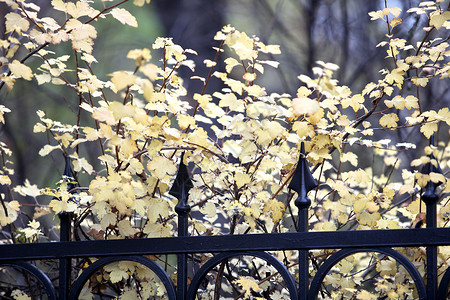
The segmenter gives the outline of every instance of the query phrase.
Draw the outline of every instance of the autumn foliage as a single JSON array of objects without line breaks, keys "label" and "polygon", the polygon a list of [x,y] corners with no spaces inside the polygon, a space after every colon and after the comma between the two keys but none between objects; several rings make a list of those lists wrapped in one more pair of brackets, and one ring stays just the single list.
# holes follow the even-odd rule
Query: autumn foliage
[{"label": "autumn foliage", "polygon": [[[217,55],[204,62],[211,71],[207,74],[196,74],[192,57],[196,55],[195,49],[184,49],[169,38],[157,38],[150,49],[128,49],[129,68],[108,74],[96,74],[91,66],[108,62],[97,61],[94,55],[98,21],[116,19],[122,25],[137,27],[139,22],[126,8],[132,1],[86,1],[68,2],[53,0],[51,14],[41,16],[39,6],[28,0],[3,0],[10,8],[5,21],[7,39],[0,40],[0,89],[13,90],[18,80],[34,81],[39,85],[65,86],[69,100],[77,103],[76,123],[67,123],[47,117],[44,106],[36,112],[40,120],[33,128],[34,133],[52,137],[38,153],[46,159],[51,155],[70,158],[75,174],[50,187],[38,187],[27,181],[23,184],[14,182],[14,170],[8,157],[15,155],[4,141],[0,145],[3,160],[0,181],[5,188],[1,197],[0,220],[3,244],[48,241],[47,230],[40,226],[39,217],[70,211],[74,216],[74,236],[79,239],[102,239],[168,237],[176,235],[175,200],[169,193],[182,155],[195,183],[188,199],[192,209],[189,227],[189,235],[271,233],[295,231],[297,210],[292,200],[295,196],[288,186],[299,157],[299,144],[304,141],[308,160],[319,185],[311,194],[310,230],[320,231],[407,228],[425,212],[418,197],[420,191],[429,181],[440,182],[439,227],[449,226],[449,182],[445,176],[449,171],[450,146],[448,142],[450,118],[448,103],[435,110],[424,110],[420,93],[432,81],[447,81],[450,73],[448,36],[450,13],[438,2],[426,1],[404,13],[396,6],[369,13],[367,19],[385,25],[387,37],[376,46],[386,51],[386,61],[377,82],[367,82],[362,90],[353,91],[333,78],[339,67],[334,63],[319,61],[313,69],[313,76],[300,75],[296,95],[272,92],[259,84],[267,69],[278,68],[277,56],[284,50],[276,45],[265,44],[257,38],[228,25],[210,39]],[[414,286],[404,269],[399,269],[394,260],[369,253],[344,259],[326,278],[323,296],[374,299],[372,293],[385,295],[391,299],[414,299]],[[133,263],[111,263],[97,279],[105,291],[114,284],[118,296],[128,299],[153,295],[164,299],[164,290],[151,272]],[[396,37],[394,28],[410,26],[401,20],[403,14],[414,14],[427,20],[423,40],[415,42]],[[238,275],[230,284],[241,289],[245,298],[268,289],[266,284],[247,276]],[[429,161],[431,152],[445,173],[424,175],[417,171]],[[21,200],[26,195],[36,200],[34,212],[24,224]],[[404,253],[424,272],[424,253],[419,249],[402,249]],[[444,270],[450,262],[450,247],[439,247],[439,266]],[[411,140],[392,143],[389,135],[400,130],[413,132]],[[295,265],[296,253],[275,253],[289,268]],[[438,143],[416,150],[414,139],[429,139],[433,134]],[[224,87],[211,94],[205,92],[211,78],[219,79]],[[318,264],[334,251],[311,251],[311,258]],[[203,91],[187,91],[185,82],[201,80]],[[270,290],[271,299],[282,299],[286,292],[281,285]],[[4,124],[4,114],[14,114],[2,95],[0,121]],[[371,264],[372,288],[367,288],[363,270]],[[70,43],[71,50],[61,55],[52,50]],[[192,77],[181,78],[178,71],[183,68],[194,71]],[[85,286],[85,296],[100,292],[92,286]],[[94,161],[83,154],[94,149],[98,154]],[[136,288],[117,284],[132,278]],[[376,131],[383,131],[385,138],[381,140],[373,138]],[[143,6],[150,0],[134,0],[133,5]],[[404,160],[410,152],[415,153],[415,161]],[[258,265],[260,269],[276,275],[268,266]],[[374,163],[370,164],[361,160],[362,153]],[[167,257],[157,257],[163,263],[171,263]],[[218,61],[224,62],[224,70],[217,68]],[[16,291],[16,297],[25,297],[25,292]],[[204,290],[215,290],[212,283]]]}]

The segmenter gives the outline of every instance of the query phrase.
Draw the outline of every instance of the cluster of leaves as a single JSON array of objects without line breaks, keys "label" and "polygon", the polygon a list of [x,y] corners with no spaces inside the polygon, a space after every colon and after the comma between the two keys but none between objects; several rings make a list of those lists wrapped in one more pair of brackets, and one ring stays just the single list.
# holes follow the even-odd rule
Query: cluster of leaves
[{"label": "cluster of leaves", "polygon": [[[295,230],[297,209],[293,204],[293,195],[287,188],[299,157],[299,143],[303,142],[319,186],[312,194],[310,223],[313,230],[405,228],[417,218],[423,219],[418,193],[430,181],[442,183],[438,226],[447,226],[449,221],[449,182],[443,174],[433,173],[426,175],[408,168],[400,169],[402,154],[415,148],[413,143],[390,144],[389,140],[373,140],[375,130],[402,130],[419,131],[426,137],[447,131],[450,119],[448,106],[435,111],[421,109],[420,91],[431,81],[449,78],[449,45],[446,39],[429,39],[432,33],[450,29],[450,13],[434,2],[427,1],[408,11],[428,20],[424,40],[415,43],[395,37],[394,28],[402,26],[401,9],[392,7],[370,13],[371,19],[387,24],[387,38],[377,46],[386,48],[388,68],[382,69],[380,81],[368,83],[362,91],[355,93],[332,77],[338,65],[319,61],[313,70],[314,76],[299,75],[300,85],[295,96],[270,92],[258,83],[266,68],[278,68],[278,63],[271,58],[281,53],[279,46],[266,44],[230,26],[225,26],[214,38],[218,44],[215,58],[204,62],[211,72],[205,76],[192,76],[189,80],[201,80],[204,87],[202,91],[186,91],[183,78],[178,77],[180,67],[194,70],[194,62],[188,58],[197,54],[194,50],[184,49],[169,38],[157,38],[151,49],[130,49],[126,57],[133,61],[131,71],[119,70],[109,75],[95,74],[93,48],[97,33],[94,24],[102,18],[114,18],[123,24],[137,27],[137,20],[123,6],[127,0],[97,9],[91,1],[67,2],[52,0],[54,17],[39,17],[39,6],[27,1],[2,0],[13,9],[6,16],[7,40],[0,40],[1,87],[13,89],[16,79],[36,80],[37,84],[63,85],[72,91],[78,107],[76,124],[66,124],[48,117],[43,110],[37,112],[40,122],[32,129],[36,133],[47,133],[53,140],[38,152],[42,157],[60,151],[73,162],[73,178],[64,178],[57,188],[38,188],[28,182],[13,188],[11,177],[14,172],[7,157],[13,155],[4,142],[0,144],[3,160],[0,183],[8,187],[8,193],[1,196],[0,221],[3,230],[19,217],[21,206],[14,193],[34,197],[37,207],[28,227],[16,229],[4,242],[31,242],[43,239],[38,218],[49,213],[69,212],[74,214],[74,236],[78,239],[103,239],[176,236],[175,199],[168,194],[182,156],[192,175],[194,184],[188,201],[192,208],[189,235],[287,232]],[[323,294],[337,298],[344,296],[368,299],[374,295],[363,289],[365,280],[351,278],[340,273],[362,273],[354,270],[366,264],[366,275],[374,273],[376,291],[394,299],[414,295],[412,280],[388,258],[368,254],[360,259],[346,258],[326,278],[327,289]],[[107,267],[86,290],[86,294],[106,289],[90,287],[123,281],[134,282],[138,289],[119,286],[120,296],[125,299],[136,293],[146,296],[156,293],[163,298],[163,289],[154,276],[133,263],[121,262]],[[262,287],[268,280],[253,281],[251,277],[228,273],[229,291],[243,289],[242,296],[249,297],[251,293],[281,298],[285,290]],[[419,167],[430,162],[429,154],[434,153],[445,172],[449,167],[450,147],[447,141],[425,148],[425,156],[413,161],[410,166]],[[374,166],[365,165],[354,151],[357,147],[373,150],[373,161],[383,161],[385,171],[377,173]],[[400,250],[415,261],[423,274],[424,251]],[[211,77],[219,79],[225,88],[210,95],[205,92]],[[96,144],[100,154],[95,161],[87,159],[80,150]],[[58,56],[51,48],[69,42],[74,53]],[[449,248],[440,247],[440,269],[448,268]],[[328,250],[311,252],[311,258],[318,264],[333,252]],[[296,254],[284,253],[282,257],[289,268],[295,266]],[[43,63],[34,70],[26,63],[32,58]],[[4,123],[3,114],[12,112],[5,106],[0,105],[0,122]],[[225,63],[225,70],[215,70],[219,59]],[[417,87],[416,92],[403,88],[407,83]],[[42,194],[54,197],[46,206]],[[134,0],[135,5],[142,6],[149,0]],[[155,63],[151,55],[162,57]]]}]

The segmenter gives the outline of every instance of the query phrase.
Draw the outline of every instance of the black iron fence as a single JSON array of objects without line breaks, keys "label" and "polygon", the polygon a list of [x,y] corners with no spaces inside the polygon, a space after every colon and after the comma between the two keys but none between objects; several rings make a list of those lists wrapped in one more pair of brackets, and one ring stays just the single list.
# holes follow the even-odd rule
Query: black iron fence
[{"label": "black iron fence", "polygon": [[[188,236],[188,215],[191,209],[187,202],[188,192],[192,185],[186,167],[182,162],[170,193],[179,200],[175,210],[178,215],[178,237],[116,240],[70,241],[71,228],[70,213],[60,213],[61,225],[61,242],[0,245],[0,266],[9,266],[21,269],[33,276],[42,286],[49,299],[78,299],[82,288],[98,270],[113,262],[122,261],[130,261],[140,263],[153,271],[165,287],[167,299],[195,299],[199,288],[208,273],[223,262],[235,257],[248,256],[259,258],[272,265],[281,276],[289,293],[289,299],[316,299],[324,279],[330,270],[343,259],[353,254],[363,252],[377,252],[394,259],[407,270],[415,284],[419,299],[448,299],[450,284],[450,269],[446,270],[438,283],[437,246],[450,245],[450,228],[437,228],[437,203],[439,198],[436,189],[439,183],[429,182],[420,195],[426,206],[426,228],[321,232],[308,232],[308,210],[311,203],[306,194],[317,186],[308,168],[306,158],[302,154],[289,187],[298,193],[294,204],[299,208],[298,232],[284,233],[208,236]],[[426,279],[422,277],[415,265],[393,247],[426,247]],[[298,280],[296,281],[283,263],[267,252],[278,250],[298,250]],[[58,293],[47,275],[28,261],[42,260],[59,259]],[[165,254],[177,254],[177,274],[176,285],[164,269],[146,255],[162,255]],[[310,261],[308,251],[315,249],[342,249],[329,257],[319,266],[314,276],[309,274]],[[213,257],[188,278],[189,254],[214,253]],[[98,257],[98,259],[81,272],[72,283],[72,259]],[[439,167],[429,163],[421,171],[425,174],[442,172]]]}]

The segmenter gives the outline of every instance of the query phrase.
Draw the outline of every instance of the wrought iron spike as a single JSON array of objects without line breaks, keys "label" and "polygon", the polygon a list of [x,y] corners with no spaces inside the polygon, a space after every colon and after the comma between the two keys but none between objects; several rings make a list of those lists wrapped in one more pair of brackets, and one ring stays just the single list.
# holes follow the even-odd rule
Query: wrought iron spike
[{"label": "wrought iron spike", "polygon": [[183,161],[184,152],[181,157],[178,172],[173,184],[172,188],[170,189],[169,194],[177,198],[178,202],[175,208],[177,213],[186,213],[190,211],[190,207],[187,203],[188,195],[190,189],[193,188],[193,184],[189,175],[188,170],[186,166]]},{"label": "wrought iron spike", "polygon": [[[438,181],[440,182],[434,182],[430,180],[425,187],[421,198],[424,202],[428,204],[437,203],[439,198],[436,192],[436,187],[440,185],[444,182]],[[443,174],[442,169],[441,169],[437,160],[434,156],[432,151],[429,156],[430,160],[427,164],[425,164],[421,171],[422,174],[426,174],[435,173]],[[434,146],[434,135],[432,135],[430,139],[430,146]],[[434,165],[433,160],[435,163]]]},{"label": "wrought iron spike", "polygon": [[301,145],[301,150],[299,160],[295,172],[291,181],[288,188],[297,192],[300,199],[301,198],[306,198],[307,193],[313,189],[317,187],[317,182],[313,177],[311,173],[306,159],[304,145],[304,141]]}]

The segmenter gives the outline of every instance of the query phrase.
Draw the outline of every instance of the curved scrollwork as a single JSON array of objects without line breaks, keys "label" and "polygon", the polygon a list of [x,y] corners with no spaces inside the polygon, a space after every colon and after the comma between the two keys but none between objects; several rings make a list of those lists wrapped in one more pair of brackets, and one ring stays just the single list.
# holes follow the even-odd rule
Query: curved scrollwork
[{"label": "curved scrollwork", "polygon": [[292,276],[289,272],[285,265],[276,258],[269,254],[265,252],[232,252],[230,253],[222,253],[213,257],[209,260],[197,271],[190,284],[187,294],[187,299],[195,299],[198,288],[205,277],[213,268],[222,262],[234,257],[241,256],[250,256],[257,257],[267,262],[275,268],[280,274],[283,278],[287,286],[290,295],[290,299],[297,299],[298,295],[295,282]]},{"label": "curved scrollwork", "polygon": [[78,299],[80,293],[85,284],[94,273],[103,267],[111,263],[119,261],[131,261],[139,263],[147,267],[152,270],[155,274],[161,281],[166,288],[167,296],[169,300],[176,300],[176,295],[175,290],[172,282],[170,278],[163,268],[159,265],[153,261],[145,257],[139,256],[129,256],[125,257],[121,256],[114,256],[100,259],[96,261],[83,271],[74,283],[68,298],[74,300]]},{"label": "curved scrollwork", "polygon": [[55,300],[57,299],[56,292],[53,285],[51,281],[46,274],[35,266],[30,263],[23,261],[14,261],[12,262],[2,262],[1,261],[0,266],[5,267],[5,266],[19,268],[29,273],[35,277],[37,279],[44,289],[47,295],[49,300]]},{"label": "curved scrollwork", "polygon": [[353,249],[345,249],[341,250],[334,254],[330,257],[321,265],[311,283],[310,288],[308,299],[312,300],[316,299],[320,289],[321,284],[325,277],[331,269],[336,264],[343,259],[348,256],[356,253],[367,252],[375,252],[384,254],[393,258],[403,266],[408,272],[411,276],[415,284],[420,300],[424,300],[427,299],[426,288],[424,283],[420,274],[411,261],[408,260],[405,256],[398,252],[390,248],[357,248]]},{"label": "curved scrollwork", "polygon": [[449,291],[450,285],[450,268],[448,268],[445,273],[441,280],[438,290],[437,295],[437,299],[446,299],[447,295]]}]

